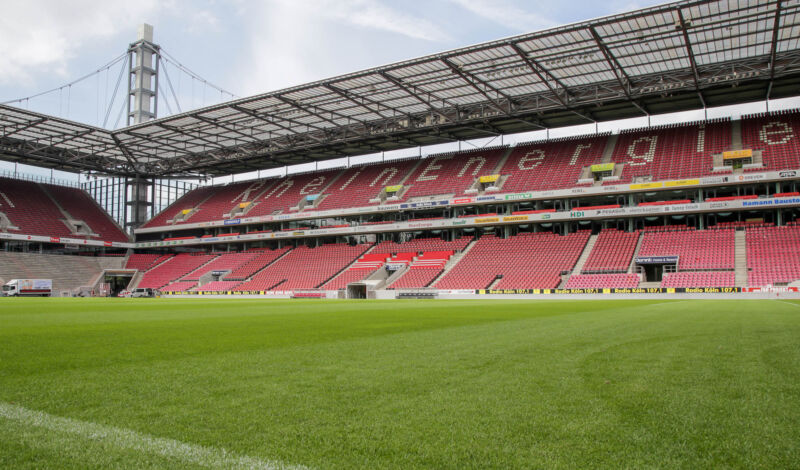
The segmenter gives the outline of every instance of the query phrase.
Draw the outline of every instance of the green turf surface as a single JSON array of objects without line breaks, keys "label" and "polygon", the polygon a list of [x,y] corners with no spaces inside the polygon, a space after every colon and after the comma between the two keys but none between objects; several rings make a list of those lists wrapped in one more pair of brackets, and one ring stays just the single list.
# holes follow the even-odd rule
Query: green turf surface
[{"label": "green turf surface", "polygon": [[202,464],[233,467],[228,457],[322,469],[439,468],[784,468],[800,466],[800,303],[781,301],[335,301],[113,299],[0,299],[0,468],[194,468]]}]

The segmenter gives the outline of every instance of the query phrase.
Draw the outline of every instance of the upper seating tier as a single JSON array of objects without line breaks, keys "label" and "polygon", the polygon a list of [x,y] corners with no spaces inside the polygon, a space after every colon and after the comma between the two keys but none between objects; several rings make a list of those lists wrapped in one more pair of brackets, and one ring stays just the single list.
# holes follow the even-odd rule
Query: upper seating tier
[{"label": "upper seating tier", "polygon": [[[0,177],[0,212],[4,213],[14,228],[8,227],[5,230],[11,233],[57,237],[97,239],[105,241],[128,242],[128,237],[113,221],[103,209],[85,191],[75,188],[32,182]],[[81,221],[91,229],[91,235],[86,233],[73,233],[66,222],[68,219]]]}]

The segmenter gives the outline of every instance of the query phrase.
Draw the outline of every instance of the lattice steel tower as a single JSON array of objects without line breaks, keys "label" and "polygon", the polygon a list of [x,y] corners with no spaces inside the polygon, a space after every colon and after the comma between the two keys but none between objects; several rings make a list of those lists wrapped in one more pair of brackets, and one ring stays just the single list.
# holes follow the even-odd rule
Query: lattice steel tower
[{"label": "lattice steel tower", "polygon": [[[148,24],[141,24],[138,30],[137,41],[131,44],[128,49],[128,62],[129,66],[128,85],[128,102],[127,125],[143,123],[157,118],[158,104],[158,90],[159,68],[161,58],[159,46],[153,43],[153,26]],[[126,178],[125,184],[127,212],[126,217],[126,225],[128,229],[133,229],[142,225],[147,221],[149,209],[153,206],[154,194],[154,180],[137,176],[133,178]]]},{"label": "lattice steel tower", "polygon": [[128,51],[129,68],[128,87],[128,106],[127,125],[142,123],[156,118],[158,109],[158,94],[160,55],[160,47],[153,43],[153,27],[148,24],[141,24],[138,30],[137,41],[130,45]]}]

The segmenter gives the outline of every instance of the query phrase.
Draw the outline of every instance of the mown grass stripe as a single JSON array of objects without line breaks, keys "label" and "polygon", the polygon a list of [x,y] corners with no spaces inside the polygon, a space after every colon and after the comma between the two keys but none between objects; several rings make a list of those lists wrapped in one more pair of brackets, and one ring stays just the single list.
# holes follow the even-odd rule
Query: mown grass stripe
[{"label": "mown grass stripe", "polygon": [[0,419],[10,420],[24,426],[47,429],[56,433],[71,435],[94,442],[100,442],[114,448],[131,450],[178,460],[187,464],[213,468],[277,470],[308,470],[308,467],[283,463],[279,461],[263,460],[248,456],[235,455],[223,449],[192,444],[170,439],[152,436],[127,429],[114,427],[52,415],[44,412],[32,410],[13,404],[0,402]]}]

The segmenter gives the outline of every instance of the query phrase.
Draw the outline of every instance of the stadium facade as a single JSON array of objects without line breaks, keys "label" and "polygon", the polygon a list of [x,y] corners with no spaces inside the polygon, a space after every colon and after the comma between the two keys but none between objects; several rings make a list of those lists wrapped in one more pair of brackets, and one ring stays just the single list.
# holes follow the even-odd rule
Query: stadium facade
[{"label": "stadium facade", "polygon": [[[0,105],[0,153],[5,160],[108,176],[126,189],[113,193],[131,231],[128,235],[107,213],[107,187],[93,186],[91,196],[81,189],[9,178],[0,179],[0,238],[3,244],[0,278],[49,277],[64,292],[150,288],[181,295],[379,297],[568,292],[734,292],[773,288],[795,290],[800,278],[800,111],[790,110],[540,141],[384,161],[191,189],[159,183],[170,178],[207,177],[483,137],[800,95],[800,2],[765,0],[756,2],[684,1],[500,40],[225,103],[161,119],[140,113],[140,122],[114,132]],[[172,203],[161,212],[152,208],[164,186]],[[71,252],[104,256],[67,257],[42,252]]]}]

